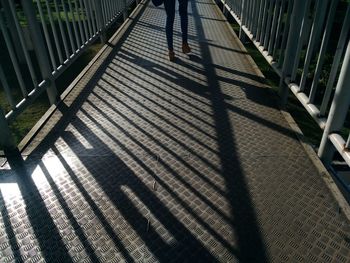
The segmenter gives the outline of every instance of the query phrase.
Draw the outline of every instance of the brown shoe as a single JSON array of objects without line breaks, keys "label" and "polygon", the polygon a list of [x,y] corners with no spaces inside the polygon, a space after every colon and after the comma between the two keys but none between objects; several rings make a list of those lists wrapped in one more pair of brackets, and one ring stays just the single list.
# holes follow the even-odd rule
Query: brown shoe
[{"label": "brown shoe", "polygon": [[188,43],[183,43],[182,45],[182,49],[183,53],[185,53],[186,54],[191,52],[191,48],[189,47]]},{"label": "brown shoe", "polygon": [[175,55],[174,51],[170,50],[169,51],[169,60],[173,62],[175,59]]}]

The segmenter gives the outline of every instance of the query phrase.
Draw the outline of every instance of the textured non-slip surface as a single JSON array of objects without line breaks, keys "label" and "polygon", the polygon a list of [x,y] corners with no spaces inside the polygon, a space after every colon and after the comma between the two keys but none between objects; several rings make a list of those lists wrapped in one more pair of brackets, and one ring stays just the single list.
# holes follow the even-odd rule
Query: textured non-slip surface
[{"label": "textured non-slip surface", "polygon": [[350,226],[317,171],[276,106],[276,101],[255,71],[250,61],[216,7],[210,0],[199,0],[189,2],[189,41],[193,51],[189,57],[181,53],[181,35],[178,16],[175,23],[175,44],[177,59],[172,64],[167,58],[164,27],[165,21],[164,9],[148,5],[123,43],[108,56],[101,67],[92,68],[67,97],[25,150],[24,160],[5,165],[0,171],[0,254],[1,262],[230,262],[350,262]]}]

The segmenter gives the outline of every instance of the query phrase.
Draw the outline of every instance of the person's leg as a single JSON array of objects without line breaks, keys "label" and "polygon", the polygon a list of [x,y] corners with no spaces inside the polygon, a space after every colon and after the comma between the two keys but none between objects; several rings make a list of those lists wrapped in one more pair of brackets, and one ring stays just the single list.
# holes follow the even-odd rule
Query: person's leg
[{"label": "person's leg", "polygon": [[166,34],[168,47],[169,51],[173,51],[173,28],[175,16],[175,0],[164,0],[164,5],[167,17],[166,22]]},{"label": "person's leg", "polygon": [[188,53],[191,51],[189,46],[188,43],[188,11],[187,13],[188,5],[188,0],[179,0],[179,13],[181,21],[182,40],[182,49],[184,53]]}]

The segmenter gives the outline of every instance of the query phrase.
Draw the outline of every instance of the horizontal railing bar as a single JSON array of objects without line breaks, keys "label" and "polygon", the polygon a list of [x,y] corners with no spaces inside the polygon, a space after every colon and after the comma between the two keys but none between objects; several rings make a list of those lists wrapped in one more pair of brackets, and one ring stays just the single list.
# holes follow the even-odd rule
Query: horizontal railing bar
[{"label": "horizontal railing bar", "polygon": [[346,150],[345,146],[346,144],[346,143],[342,136],[336,133],[333,133],[328,136],[328,137],[331,142],[347,164],[348,165],[350,166],[350,152]]},{"label": "horizontal railing bar", "polygon": [[120,11],[116,16],[107,22],[105,26],[106,26],[106,28],[110,27],[118,18],[119,20],[119,16],[120,18],[122,14]]},{"label": "horizontal railing bar", "polygon": [[71,55],[69,59],[68,59],[61,65],[57,69],[52,75],[53,75],[54,79],[57,79],[63,72],[64,74],[65,69],[69,67],[71,64],[75,62],[75,60],[79,58],[80,56],[91,44],[93,42],[99,37],[99,34],[95,34],[94,36],[88,44],[85,44],[77,50],[79,51]]},{"label": "horizontal railing bar", "polygon": [[310,105],[308,96],[303,92],[302,92],[297,84],[293,83],[287,84],[287,80],[286,83],[295,96],[319,126],[322,130],[325,128],[326,123],[327,119],[322,117],[320,117],[320,112],[318,108],[313,104],[311,104]]},{"label": "horizontal railing bar", "polygon": [[27,97],[23,99],[16,105],[14,109],[13,109],[9,112],[5,116],[8,122],[9,123],[13,123],[11,122],[15,121],[16,117],[24,111],[27,107],[31,105],[42,92],[46,90],[47,87],[49,87],[49,81],[44,80],[35,88],[29,93]]}]

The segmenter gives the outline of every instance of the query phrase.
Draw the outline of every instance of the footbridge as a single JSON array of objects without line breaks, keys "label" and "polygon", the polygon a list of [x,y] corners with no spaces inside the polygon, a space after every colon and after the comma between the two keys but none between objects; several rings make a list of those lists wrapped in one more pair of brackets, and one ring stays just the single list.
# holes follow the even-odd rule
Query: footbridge
[{"label": "footbridge", "polygon": [[[231,0],[216,2],[209,0],[189,0],[189,43],[193,51],[187,55],[181,53],[181,35],[179,18],[175,22],[174,39],[176,58],[175,62],[169,62],[164,28],[166,17],[163,5],[157,8],[149,1],[40,0],[30,1],[1,0],[0,31],[3,51],[0,63],[0,73],[2,101],[0,115],[0,144],[3,150],[0,173],[0,262],[350,262],[350,230],[346,180],[337,176],[334,163],[349,164],[347,117],[350,100],[350,44],[349,39],[350,13],[349,3],[343,1]],[[289,96],[293,96],[319,126],[322,137],[316,147],[312,148],[285,108]],[[46,93],[51,106],[20,142],[16,141],[13,129],[15,124],[30,119],[26,112]],[[75,61],[96,41],[104,45],[62,93],[57,87],[59,78],[76,67]],[[281,79],[278,92],[272,89],[245,47],[248,41],[252,42]],[[236,24],[237,32],[233,30],[232,23]]]}]

